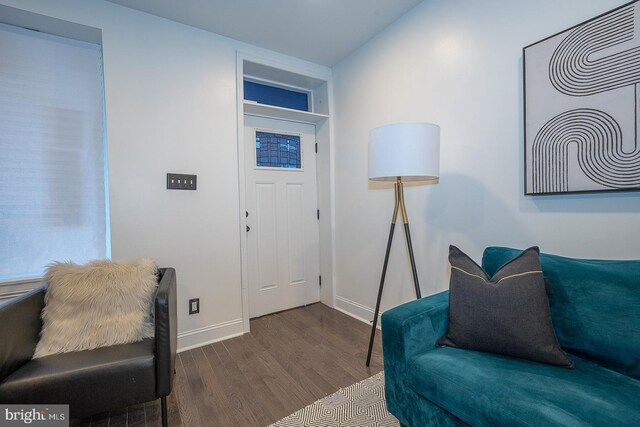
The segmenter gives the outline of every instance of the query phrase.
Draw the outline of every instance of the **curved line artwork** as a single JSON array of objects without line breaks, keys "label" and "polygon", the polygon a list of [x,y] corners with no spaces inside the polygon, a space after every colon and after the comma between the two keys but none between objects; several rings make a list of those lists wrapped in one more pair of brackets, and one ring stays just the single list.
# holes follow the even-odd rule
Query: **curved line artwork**
[{"label": "curved line artwork", "polygon": [[525,48],[525,194],[534,195],[579,192],[640,190],[640,145],[638,141],[638,106],[640,99],[640,38],[637,34],[636,23],[639,11],[639,2],[635,1]]}]

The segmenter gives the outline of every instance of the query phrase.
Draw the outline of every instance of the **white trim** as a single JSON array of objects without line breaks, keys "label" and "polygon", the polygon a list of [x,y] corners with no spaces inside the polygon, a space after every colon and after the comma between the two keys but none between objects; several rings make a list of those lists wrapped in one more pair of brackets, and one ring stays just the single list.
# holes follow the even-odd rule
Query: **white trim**
[{"label": "white trim", "polygon": [[245,115],[270,118],[274,118],[298,123],[317,124],[324,121],[330,117],[328,115],[324,114],[286,108],[249,101],[244,101],[243,106]]},{"label": "white trim", "polygon": [[55,36],[87,43],[102,45],[102,29],[56,18],[42,14],[36,13],[5,5],[0,5],[0,16],[2,16],[2,23]]},{"label": "white trim", "polygon": [[[322,302],[335,308],[336,277],[335,204],[335,183],[334,126],[329,122],[333,111],[333,91],[332,72],[328,67],[318,67],[270,58],[241,49],[236,52],[237,140],[238,170],[239,198],[238,202],[240,219],[239,223],[241,270],[241,285],[242,317],[243,329],[246,334],[250,331],[249,310],[247,248],[246,225],[246,188],[244,144],[244,117],[245,113],[244,90],[244,61],[250,62],[309,77],[326,82],[329,108],[329,115],[307,112],[306,114],[322,118],[316,122],[316,138],[320,124],[329,126],[328,144],[330,152],[329,163],[329,210],[328,214],[331,222],[330,251],[330,258],[331,272],[323,271],[321,266],[320,274],[328,275],[331,279],[331,295],[328,302],[322,299],[322,289],[320,293]],[[320,249],[322,252],[322,246],[320,242]],[[268,107],[275,109],[279,107]]]},{"label": "white trim", "polygon": [[177,337],[178,341],[178,352],[181,352],[231,338],[239,336],[244,334],[243,327],[243,319],[235,319],[230,321],[220,323],[192,330],[179,333]]},{"label": "white trim", "polygon": [[[331,232],[330,243],[330,253],[331,277],[332,281],[331,286],[331,307],[336,308],[337,287],[337,283],[336,232],[336,187],[335,183],[336,179],[335,174],[335,130],[334,121],[329,121],[329,188],[330,228]],[[334,114],[333,80],[330,77],[327,81],[328,102],[330,114]]]},{"label": "white trim", "polygon": [[241,291],[243,331],[246,333],[250,332],[250,319],[248,289],[248,273],[246,223],[246,214],[247,209],[246,202],[245,174],[244,135],[244,62],[247,56],[238,50],[236,60],[237,114],[237,145],[238,165],[239,211],[240,219],[239,223],[240,243],[241,274]]},{"label": "white trim", "polygon": [[[319,80],[328,81],[332,76],[331,68],[311,63],[295,63],[291,61],[283,59],[276,59],[257,53],[250,52],[247,50],[238,49],[238,54],[242,60],[286,71]],[[319,68],[325,69],[320,71]]]},{"label": "white trim", "polygon": [[[373,323],[368,319],[373,319],[374,311],[375,310],[356,302],[340,296],[335,296],[335,309],[349,316],[369,325]],[[381,317],[382,313],[379,313],[377,325],[377,329],[381,329]]]}]

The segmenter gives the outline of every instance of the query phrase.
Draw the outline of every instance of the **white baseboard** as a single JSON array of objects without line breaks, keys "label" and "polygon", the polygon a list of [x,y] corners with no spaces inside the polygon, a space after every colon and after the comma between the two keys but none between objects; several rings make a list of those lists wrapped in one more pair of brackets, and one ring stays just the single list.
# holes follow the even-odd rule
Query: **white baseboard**
[{"label": "white baseboard", "polygon": [[178,352],[181,352],[227,339],[242,335],[244,333],[243,328],[243,319],[236,319],[230,321],[204,327],[189,331],[182,332],[178,334]]},{"label": "white baseboard", "polygon": [[[340,296],[335,296],[335,309],[367,324],[370,325],[374,315],[374,310],[361,304]],[[381,313],[379,313],[377,327],[379,330],[381,327],[380,319]]]}]

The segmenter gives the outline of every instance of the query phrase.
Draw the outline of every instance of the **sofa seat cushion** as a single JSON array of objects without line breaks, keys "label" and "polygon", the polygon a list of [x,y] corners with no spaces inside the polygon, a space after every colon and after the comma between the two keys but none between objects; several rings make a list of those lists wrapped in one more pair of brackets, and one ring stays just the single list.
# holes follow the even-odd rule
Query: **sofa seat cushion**
[{"label": "sofa seat cushion", "polygon": [[548,425],[579,426],[593,425],[600,426],[640,426],[640,381],[580,358],[572,357],[576,368],[572,370],[495,354],[445,347],[431,350],[412,359],[408,368],[408,379],[411,389],[431,402],[445,409],[463,421],[476,426],[515,426]]},{"label": "sofa seat cushion", "polygon": [[0,385],[0,401],[4,403],[40,404],[66,404],[70,402],[76,402],[70,409],[71,417],[80,417],[155,399],[155,380],[154,339],[146,339],[139,342],[77,352],[53,355],[31,360],[7,377]]}]

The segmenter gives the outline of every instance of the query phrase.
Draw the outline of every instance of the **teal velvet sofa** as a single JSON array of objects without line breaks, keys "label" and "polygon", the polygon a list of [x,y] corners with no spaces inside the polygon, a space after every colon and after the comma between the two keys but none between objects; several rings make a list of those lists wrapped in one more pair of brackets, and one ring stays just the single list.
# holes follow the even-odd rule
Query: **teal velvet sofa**
[{"label": "teal velvet sofa", "polygon": [[[575,364],[574,370],[500,355],[447,347],[435,347],[436,340],[445,333],[448,321],[448,291],[401,305],[382,314],[382,330],[387,408],[406,426],[608,426],[640,426],[640,261],[579,260],[541,253],[540,258],[547,285],[552,319],[558,340]],[[490,276],[521,251],[509,248],[491,247],[484,251],[482,266]]]}]

